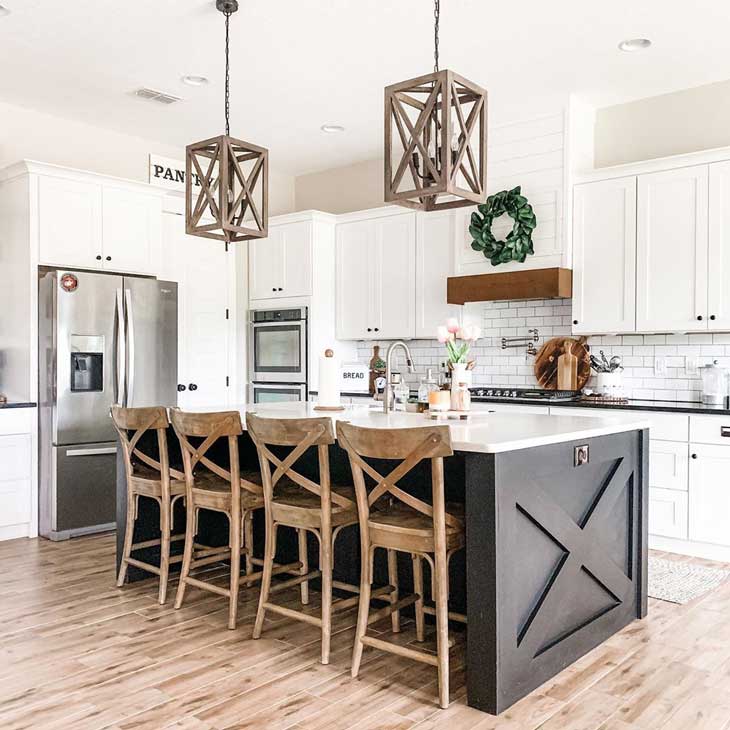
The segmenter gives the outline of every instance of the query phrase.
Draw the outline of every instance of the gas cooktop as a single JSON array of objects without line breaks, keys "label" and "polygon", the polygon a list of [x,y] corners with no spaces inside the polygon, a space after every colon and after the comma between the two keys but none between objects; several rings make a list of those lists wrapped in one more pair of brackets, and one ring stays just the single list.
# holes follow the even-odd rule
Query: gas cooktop
[{"label": "gas cooktop", "polygon": [[474,387],[469,389],[473,400],[482,398],[486,399],[544,401],[556,401],[577,400],[581,395],[580,391],[564,390],[551,390],[536,388],[485,387]]}]

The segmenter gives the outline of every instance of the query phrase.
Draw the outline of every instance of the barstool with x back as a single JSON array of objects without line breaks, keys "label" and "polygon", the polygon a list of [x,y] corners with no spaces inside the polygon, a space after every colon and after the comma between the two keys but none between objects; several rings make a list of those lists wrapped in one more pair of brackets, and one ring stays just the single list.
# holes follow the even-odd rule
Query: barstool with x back
[{"label": "barstool with x back", "polygon": [[[335,441],[331,418],[282,419],[264,418],[247,413],[247,429],[258,450],[266,503],[266,544],[264,568],[260,599],[253,637],[260,638],[266,612],[269,611],[321,627],[321,663],[329,663],[332,614],[358,604],[358,596],[331,601],[333,588],[357,594],[360,588],[333,579],[335,539],[345,527],[357,524],[358,518],[353,485],[332,485],[329,467],[329,448]],[[302,576],[271,585],[278,526],[287,526],[298,530],[300,537],[307,531],[315,535],[319,543],[319,570],[304,571]],[[271,602],[271,594],[298,584],[307,585],[308,581],[321,577],[322,591],[321,615],[317,616]],[[302,475],[294,466],[312,447],[317,449],[318,483]],[[374,598],[393,591],[390,586],[373,593]],[[277,456],[276,447],[290,448],[285,455]]]},{"label": "barstool with x back", "polygon": [[[170,564],[181,561],[182,556],[170,556],[171,542],[184,539],[184,534],[172,535],[174,506],[177,500],[185,497],[184,475],[170,468],[167,444],[167,430],[169,423],[166,409],[162,407],[136,408],[126,408],[116,405],[111,408],[112,421],[119,435],[123,452],[127,485],[127,504],[125,537],[117,585],[121,587],[125,581],[129,564],[160,576],[158,598],[161,605],[165,602]],[[161,538],[134,543],[133,538],[140,496],[153,499],[159,503]],[[140,450],[139,443],[143,435],[150,429],[157,431],[158,460]],[[151,547],[160,545],[160,567],[132,557],[134,551]]]},{"label": "barstool with x back", "polygon": [[[336,424],[339,445],[348,452],[356,490],[361,539],[361,581],[359,610],[352,665],[353,678],[358,675],[364,645],[438,666],[439,705],[445,709],[449,703],[449,618],[466,623],[466,616],[448,610],[448,568],[451,556],[464,546],[463,506],[446,504],[444,490],[444,458],[453,455],[448,425],[395,429],[377,429],[361,427],[340,421]],[[374,553],[377,548],[410,553],[413,562],[414,594],[400,598],[389,606],[371,613],[370,608]],[[415,604],[417,640],[424,641],[424,613],[436,615],[437,655],[413,649],[366,634],[368,625],[392,613],[395,629],[399,609]],[[432,502],[429,504],[402,489],[397,483],[424,460],[430,460]],[[432,592],[436,607],[424,605],[423,559],[430,563],[432,578]],[[396,460],[400,462],[386,477],[381,474],[366,459]],[[368,492],[365,475],[374,481],[374,487]]]},{"label": "barstool with x back", "polygon": [[[188,585],[229,597],[229,628],[234,629],[236,625],[238,598],[240,583],[249,584],[262,578],[262,571],[255,572],[253,566],[264,563],[253,556],[253,512],[264,507],[263,491],[259,471],[240,473],[238,439],[243,431],[238,411],[211,413],[188,413],[172,408],[170,420],[180,442],[185,474],[187,516],[183,565],[174,608],[180,608]],[[228,546],[206,547],[195,543],[199,510],[209,510],[225,514],[229,522]],[[230,559],[230,574],[229,587],[225,588],[191,575],[191,570]],[[227,439],[229,468],[222,467],[206,455],[219,439]],[[299,562],[274,567],[275,572],[301,572],[307,562],[301,558]],[[242,553],[246,558],[245,576],[240,575],[240,561]]]}]

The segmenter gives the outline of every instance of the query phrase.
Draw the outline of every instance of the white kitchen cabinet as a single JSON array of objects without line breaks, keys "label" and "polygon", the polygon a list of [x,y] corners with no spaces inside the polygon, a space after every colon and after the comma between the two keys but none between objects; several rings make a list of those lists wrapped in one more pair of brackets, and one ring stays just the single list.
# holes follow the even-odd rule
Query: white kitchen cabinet
[{"label": "white kitchen cabinet", "polygon": [[416,229],[416,315],[415,338],[434,339],[438,325],[444,324],[449,317],[459,317],[459,307],[447,304],[447,279],[454,272],[453,255],[453,244],[455,233],[455,222],[453,211],[417,214]]},{"label": "white kitchen cabinet", "polygon": [[686,540],[688,533],[688,493],[674,490],[650,487],[649,491],[648,530],[651,535]]},{"label": "white kitchen cabinet", "polygon": [[35,408],[0,408],[0,540],[37,535],[37,522],[34,516],[36,506],[35,493],[37,489],[35,473],[37,468],[35,434],[37,426]]},{"label": "white kitchen cabinet", "polygon": [[233,251],[226,252],[223,242],[205,240],[184,234],[184,217],[174,214],[164,214],[164,245],[169,254],[164,273],[166,277],[178,283],[178,406],[185,408],[200,406],[227,406],[229,398],[229,352],[231,347],[229,285],[230,269],[233,264]]},{"label": "white kitchen cabinet", "polygon": [[416,268],[415,213],[406,213],[345,222],[337,226],[336,263],[336,333],[337,339],[383,339],[412,338],[415,334],[415,272]]},{"label": "white kitchen cabinet", "polygon": [[707,311],[709,316],[708,329],[730,331],[730,161],[709,164],[709,227]]},{"label": "white kitchen cabinet", "polygon": [[689,492],[689,539],[693,541],[712,543],[718,545],[730,546],[730,485],[727,480],[730,469],[730,447],[724,446],[690,443]]},{"label": "white kitchen cabinet", "polygon": [[103,191],[102,222],[102,267],[109,270],[152,275],[156,273],[162,236],[162,199],[157,193],[147,193],[142,190],[104,186]]},{"label": "white kitchen cabinet", "polygon": [[577,185],[574,190],[573,240],[573,332],[578,334],[632,332],[636,325],[636,176]]},{"label": "white kitchen cabinet", "polygon": [[649,461],[650,469],[650,488],[658,488],[664,490],[688,491],[689,449],[687,442],[656,441],[651,439],[650,446],[650,457]]},{"label": "white kitchen cabinet", "polygon": [[641,332],[665,332],[706,330],[708,325],[707,296],[708,270],[708,165],[698,165],[642,175],[638,176],[636,310],[636,329]]},{"label": "white kitchen cabinet", "polygon": [[70,267],[101,268],[103,255],[102,246],[102,184],[55,177],[38,176],[38,200],[39,262],[43,264]]},{"label": "white kitchen cabinet", "polygon": [[249,294],[251,299],[273,299],[289,297],[310,296],[312,292],[312,249],[313,223],[305,221],[299,221],[270,227],[268,237],[264,239],[255,239],[249,242]]}]

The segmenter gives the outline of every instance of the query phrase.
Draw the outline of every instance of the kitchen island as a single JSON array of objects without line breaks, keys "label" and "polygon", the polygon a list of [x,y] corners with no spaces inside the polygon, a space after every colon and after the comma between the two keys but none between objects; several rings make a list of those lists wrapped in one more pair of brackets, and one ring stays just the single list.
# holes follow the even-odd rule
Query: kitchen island
[{"label": "kitchen island", "polygon": [[[449,422],[454,453],[445,463],[446,500],[465,502],[466,555],[454,557],[451,567],[451,598],[456,610],[467,612],[467,697],[469,705],[496,715],[637,618],[647,615],[647,553],[648,423],[632,416],[592,418],[480,412],[476,410],[468,422]],[[385,413],[356,405],[330,417],[373,428],[392,428],[434,424],[422,414]],[[337,580],[359,582],[357,527],[337,541],[335,560]],[[263,417],[299,418],[325,415],[306,403],[255,404],[247,408]],[[332,481],[351,480],[346,453],[336,445],[330,450]],[[428,499],[428,464],[400,485]],[[146,506],[141,503],[138,540],[154,536],[155,508],[149,507],[149,519],[143,519]],[[124,473],[120,467],[118,486],[118,535],[123,534],[126,496]],[[242,466],[257,467],[255,450],[245,432],[240,440]],[[201,523],[204,539],[213,542],[227,533],[227,526]],[[409,562],[404,559],[399,566],[404,585],[410,581]],[[376,566],[376,579],[387,583],[385,565]],[[303,473],[316,469],[316,458],[300,466]],[[170,433],[171,461],[180,453]],[[259,547],[263,531],[256,525],[256,537]],[[296,555],[294,538],[291,545],[292,557]],[[246,406],[239,408],[245,420]]]}]

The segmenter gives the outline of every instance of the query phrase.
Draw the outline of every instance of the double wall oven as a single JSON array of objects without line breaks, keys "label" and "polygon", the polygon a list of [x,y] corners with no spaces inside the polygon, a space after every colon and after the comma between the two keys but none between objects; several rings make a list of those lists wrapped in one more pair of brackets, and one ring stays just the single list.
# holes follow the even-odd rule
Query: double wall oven
[{"label": "double wall oven", "polygon": [[307,307],[293,307],[284,309],[251,310],[250,314],[248,351],[249,355],[249,374],[250,380],[248,397],[249,403],[257,403],[307,400],[308,324]]}]

